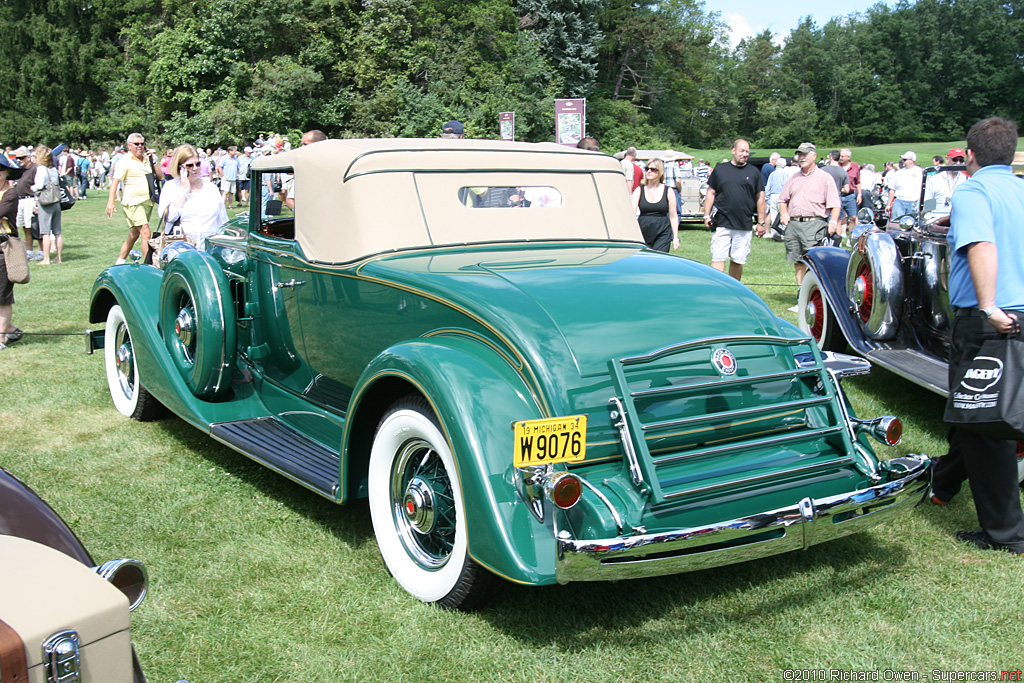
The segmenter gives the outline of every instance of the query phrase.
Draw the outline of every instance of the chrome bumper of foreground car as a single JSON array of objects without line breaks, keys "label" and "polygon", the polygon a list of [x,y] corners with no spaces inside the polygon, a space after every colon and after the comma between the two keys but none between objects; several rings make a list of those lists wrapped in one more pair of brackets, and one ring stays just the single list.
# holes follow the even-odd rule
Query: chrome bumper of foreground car
[{"label": "chrome bumper of foreground car", "polygon": [[568,530],[558,530],[556,572],[557,582],[628,579],[694,571],[751,560],[799,549],[860,531],[885,521],[918,504],[929,490],[932,461],[925,456],[909,456],[900,460],[910,465],[904,475],[892,481],[852,492],[821,499],[805,498],[794,506],[701,527],[656,533],[591,540],[574,540]]}]

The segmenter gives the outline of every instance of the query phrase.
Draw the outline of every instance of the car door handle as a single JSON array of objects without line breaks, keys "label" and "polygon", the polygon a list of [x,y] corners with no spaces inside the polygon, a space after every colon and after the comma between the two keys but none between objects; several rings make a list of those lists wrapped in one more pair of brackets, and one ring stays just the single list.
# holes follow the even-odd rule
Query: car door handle
[{"label": "car door handle", "polygon": [[305,284],[305,281],[300,281],[293,279],[288,282],[279,282],[275,283],[275,287],[280,288],[292,288],[300,286]]}]

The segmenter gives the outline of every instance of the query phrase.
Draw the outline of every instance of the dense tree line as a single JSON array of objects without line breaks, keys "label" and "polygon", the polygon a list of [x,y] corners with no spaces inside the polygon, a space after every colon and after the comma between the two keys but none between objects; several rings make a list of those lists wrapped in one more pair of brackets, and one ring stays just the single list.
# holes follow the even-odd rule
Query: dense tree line
[{"label": "dense tree line", "polygon": [[716,147],[741,134],[761,147],[792,146],[804,139],[853,144],[959,138],[974,120],[994,113],[1018,117],[1024,103],[1024,0],[899,0],[892,8],[883,4],[818,26],[807,18],[779,45],[767,31],[729,48],[721,20],[698,0],[288,0],[196,0],[187,4],[150,0],[2,0],[0,55],[7,76],[0,81],[0,142],[113,142],[134,129],[170,142],[227,143],[267,131],[287,132],[319,127],[333,136],[435,136],[446,119],[462,119],[470,136],[495,136],[499,111],[515,111],[517,138],[535,141],[552,138],[554,97],[588,97],[588,131],[613,150],[627,145]]}]

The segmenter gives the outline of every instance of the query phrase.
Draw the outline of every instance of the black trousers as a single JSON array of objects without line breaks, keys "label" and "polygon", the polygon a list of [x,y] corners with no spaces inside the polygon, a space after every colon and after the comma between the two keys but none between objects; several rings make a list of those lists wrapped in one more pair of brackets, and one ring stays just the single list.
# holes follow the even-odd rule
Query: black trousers
[{"label": "black trousers", "polygon": [[[963,428],[949,428],[949,453],[942,458],[934,474],[933,493],[947,501],[958,491],[965,478],[969,480],[979,522],[983,530],[995,541],[1016,551],[1024,551],[1024,514],[1021,507],[1017,468],[1016,441],[997,440]],[[951,389],[958,369],[962,364],[971,362],[986,339],[999,337],[998,332],[974,309],[961,309],[953,320],[950,350],[949,379]],[[1019,320],[1024,321],[1024,312],[1015,312]]]}]

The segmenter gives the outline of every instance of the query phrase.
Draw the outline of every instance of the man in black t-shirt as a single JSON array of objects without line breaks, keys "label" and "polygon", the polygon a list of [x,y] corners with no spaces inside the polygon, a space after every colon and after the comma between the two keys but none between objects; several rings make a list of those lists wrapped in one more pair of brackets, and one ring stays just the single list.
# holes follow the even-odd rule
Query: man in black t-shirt
[{"label": "man in black t-shirt", "polygon": [[760,170],[746,162],[750,155],[750,146],[746,140],[737,139],[732,146],[732,161],[716,164],[708,180],[708,189],[704,205],[704,224],[714,231],[711,247],[713,267],[724,272],[726,259],[730,261],[729,274],[737,280],[741,279],[743,267],[750,252],[752,237],[752,215],[757,212],[756,232],[761,237],[766,231],[764,184]]}]

